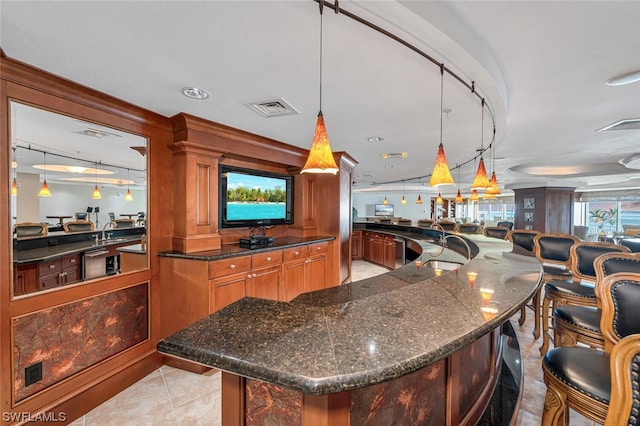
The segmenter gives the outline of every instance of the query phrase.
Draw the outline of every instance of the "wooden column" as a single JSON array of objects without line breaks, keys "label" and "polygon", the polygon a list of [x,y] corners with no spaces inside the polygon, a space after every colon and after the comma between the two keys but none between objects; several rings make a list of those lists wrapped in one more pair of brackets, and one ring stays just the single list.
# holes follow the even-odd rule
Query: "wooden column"
[{"label": "wooden column", "polygon": [[212,150],[205,146],[184,141],[174,143],[172,149],[174,156],[174,173],[176,177],[174,181],[174,207],[173,211],[174,221],[173,249],[184,253],[207,250],[217,249],[221,248],[221,238],[218,232],[218,166],[222,153]]},{"label": "wooden column", "polygon": [[515,221],[514,228],[519,229],[532,229],[540,232],[551,233],[559,233],[572,234],[573,230],[574,195],[575,188],[557,187],[538,187],[532,188],[514,189],[515,197]]}]

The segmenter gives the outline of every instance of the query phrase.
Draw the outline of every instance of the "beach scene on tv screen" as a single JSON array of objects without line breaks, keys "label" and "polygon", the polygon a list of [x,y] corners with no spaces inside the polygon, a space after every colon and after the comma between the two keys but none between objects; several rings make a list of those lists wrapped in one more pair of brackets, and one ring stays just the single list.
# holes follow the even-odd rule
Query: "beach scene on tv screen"
[{"label": "beach scene on tv screen", "polygon": [[286,181],[282,179],[260,176],[250,175],[239,173],[227,172],[227,220],[231,221],[236,220],[267,219],[281,219],[286,217]]}]

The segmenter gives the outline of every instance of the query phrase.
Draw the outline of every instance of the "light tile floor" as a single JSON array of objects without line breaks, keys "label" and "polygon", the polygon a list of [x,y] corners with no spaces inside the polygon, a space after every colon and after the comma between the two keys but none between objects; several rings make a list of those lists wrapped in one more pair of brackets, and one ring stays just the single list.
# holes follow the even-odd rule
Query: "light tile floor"
[{"label": "light tile floor", "polygon": [[[220,374],[216,369],[202,375],[187,372],[167,366],[163,366],[72,423],[73,426],[132,425],[166,425],[193,426],[197,425],[216,426],[221,424]],[[523,397],[517,425],[524,426],[540,425],[546,387],[542,381],[541,359],[538,349],[540,339],[534,340],[532,335],[533,325],[533,314],[528,310],[527,320],[521,328],[517,322],[519,314],[512,319],[519,341],[523,360],[525,376]],[[353,261],[353,281],[387,272],[386,269],[363,261]],[[596,424],[574,412],[571,412],[571,426],[591,426]]]}]

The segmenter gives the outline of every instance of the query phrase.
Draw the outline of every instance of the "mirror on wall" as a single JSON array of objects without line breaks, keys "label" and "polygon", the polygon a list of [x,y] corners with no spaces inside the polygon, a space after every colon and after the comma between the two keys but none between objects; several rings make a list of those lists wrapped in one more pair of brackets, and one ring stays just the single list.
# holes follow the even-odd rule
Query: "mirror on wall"
[{"label": "mirror on wall", "polygon": [[68,116],[12,101],[10,129],[11,151],[11,192],[10,201],[13,250],[14,296],[22,296],[51,290],[61,287],[146,268],[148,264],[146,248],[147,200],[146,184],[147,176],[146,138]]}]

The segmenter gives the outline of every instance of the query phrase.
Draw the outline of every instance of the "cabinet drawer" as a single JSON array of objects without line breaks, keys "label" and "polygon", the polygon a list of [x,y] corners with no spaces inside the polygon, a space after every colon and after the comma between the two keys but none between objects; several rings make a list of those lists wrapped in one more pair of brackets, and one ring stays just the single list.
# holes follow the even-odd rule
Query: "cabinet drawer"
[{"label": "cabinet drawer", "polygon": [[309,245],[309,256],[311,256],[328,253],[327,252],[328,248],[328,244],[327,242],[323,242],[321,243],[317,243]]},{"label": "cabinet drawer", "polygon": [[309,246],[298,246],[300,247],[295,247],[283,250],[283,256],[284,262],[292,261],[299,259],[304,259],[308,256],[308,252]]},{"label": "cabinet drawer", "polygon": [[76,256],[69,256],[61,259],[61,267],[62,269],[73,268],[78,268],[80,263],[80,259],[79,255],[74,255]]},{"label": "cabinet drawer", "polygon": [[249,271],[251,268],[251,256],[244,256],[209,262],[209,278],[215,278],[225,276],[236,273]]},{"label": "cabinet drawer", "polygon": [[59,272],[62,269],[60,259],[55,260],[43,262],[38,265],[38,276],[43,276]]},{"label": "cabinet drawer", "polygon": [[257,254],[252,255],[252,269],[278,265],[282,263],[283,254],[281,250],[278,250],[270,252]]}]

